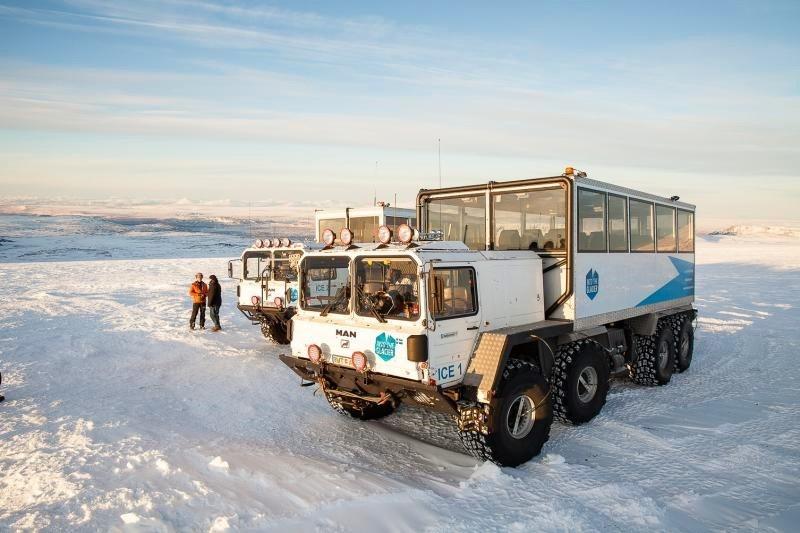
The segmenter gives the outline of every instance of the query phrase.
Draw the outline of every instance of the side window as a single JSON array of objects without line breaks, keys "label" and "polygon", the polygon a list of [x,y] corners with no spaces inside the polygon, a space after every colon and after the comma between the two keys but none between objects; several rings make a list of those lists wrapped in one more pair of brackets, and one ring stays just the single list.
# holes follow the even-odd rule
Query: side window
[{"label": "side window", "polygon": [[432,278],[434,286],[431,291],[431,302],[434,319],[442,319],[472,315],[476,313],[478,309],[475,282],[475,270],[466,266],[457,268],[450,268],[434,269]]},{"label": "side window", "polygon": [[444,234],[444,240],[464,242],[471,250],[486,250],[486,199],[485,194],[481,193],[451,198],[437,198],[426,202],[426,231],[441,230]]},{"label": "side window", "polygon": [[270,265],[271,253],[262,251],[256,251],[254,252],[246,252],[244,256],[243,265],[243,273],[245,279],[259,279],[264,269]]},{"label": "side window", "polygon": [[694,213],[689,211],[685,211],[679,209],[677,213],[678,231],[678,252],[694,252]]},{"label": "side window", "polygon": [[492,220],[492,229],[495,250],[532,250],[545,253],[563,253],[566,248],[565,220],[566,216],[566,190],[559,188],[492,193],[494,210]]},{"label": "side window", "polygon": [[608,194],[608,217],[607,230],[609,238],[609,251],[614,252],[628,252],[627,217],[627,202],[625,197]]},{"label": "side window", "polygon": [[325,229],[331,229],[336,236],[336,241],[338,244],[338,237],[341,230],[345,227],[346,223],[345,218],[331,218],[329,219],[320,219],[318,223],[318,232],[320,240],[322,239],[322,234]]},{"label": "side window", "polygon": [[653,203],[630,199],[629,206],[629,224],[631,252],[655,252],[653,226]]},{"label": "side window", "polygon": [[578,194],[578,252],[606,252],[605,218],[605,203],[606,197],[605,193],[579,189]]},{"label": "side window", "polygon": [[675,208],[661,205],[656,205],[656,230],[657,252],[676,252]]}]

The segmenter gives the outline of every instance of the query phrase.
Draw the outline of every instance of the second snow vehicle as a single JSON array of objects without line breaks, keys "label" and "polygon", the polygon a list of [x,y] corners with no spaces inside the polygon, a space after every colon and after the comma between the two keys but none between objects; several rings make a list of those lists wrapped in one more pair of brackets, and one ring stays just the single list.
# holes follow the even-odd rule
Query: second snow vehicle
[{"label": "second snow vehicle", "polygon": [[[252,323],[260,325],[262,333],[267,339],[279,344],[289,344],[289,321],[295,312],[299,296],[298,281],[298,265],[304,253],[310,249],[319,249],[319,245],[309,245],[302,243],[292,243],[289,238],[258,239],[244,251],[240,259],[241,267],[237,287],[237,307]],[[233,277],[233,261],[229,261],[228,268],[229,277]]]},{"label": "second snow vehicle", "polygon": [[[329,236],[326,249],[306,254],[300,264],[300,302],[292,323],[291,354],[280,359],[305,380],[318,384],[333,409],[361,420],[389,416],[402,401],[453,415],[464,447],[475,457],[514,467],[538,454],[548,439],[553,418],[576,425],[591,420],[604,406],[611,376],[627,376],[641,385],[663,385],[690,366],[693,348],[694,292],[694,205],[593,180],[568,168],[562,176],[424,191],[418,194],[418,216],[424,231],[420,235],[407,225],[400,226],[394,241],[389,227],[379,229],[380,244],[355,244],[349,229],[342,230],[338,247]],[[313,284],[318,277],[333,280],[322,293]]]}]

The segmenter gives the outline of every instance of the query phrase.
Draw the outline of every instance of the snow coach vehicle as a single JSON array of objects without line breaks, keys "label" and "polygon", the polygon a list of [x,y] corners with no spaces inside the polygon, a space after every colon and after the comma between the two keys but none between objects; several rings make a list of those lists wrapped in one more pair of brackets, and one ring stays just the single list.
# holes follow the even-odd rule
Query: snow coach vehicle
[{"label": "snow coach vehicle", "polygon": [[[337,246],[329,233],[323,250],[308,253],[301,259],[299,308],[292,320],[291,353],[279,358],[305,381],[317,384],[334,410],[360,420],[389,416],[402,402],[452,414],[465,450],[477,457],[507,466],[519,465],[538,454],[548,438],[553,417],[570,424],[584,423],[596,416],[604,405],[611,376],[628,376],[639,385],[663,385],[690,366],[693,348],[694,296],[694,205],[602,182],[569,168],[560,176],[420,191],[417,200],[421,233],[401,224],[394,239],[390,227],[380,227],[378,243],[356,244],[349,229],[343,229]],[[313,285],[318,277],[338,280],[323,292]]]},{"label": "snow coach vehicle", "polygon": [[240,259],[228,262],[228,276],[234,278],[234,262],[241,262],[237,287],[237,307],[251,323],[260,325],[262,333],[267,339],[277,344],[288,344],[290,320],[295,312],[298,299],[298,266],[301,258],[307,250],[321,248],[315,244],[293,243],[288,238],[258,239],[244,251]]}]

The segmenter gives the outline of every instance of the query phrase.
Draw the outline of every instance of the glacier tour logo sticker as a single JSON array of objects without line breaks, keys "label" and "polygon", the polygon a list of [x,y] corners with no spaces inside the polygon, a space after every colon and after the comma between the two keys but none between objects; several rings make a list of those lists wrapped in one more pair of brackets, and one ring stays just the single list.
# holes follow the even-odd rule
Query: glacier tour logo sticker
[{"label": "glacier tour logo sticker", "polygon": [[396,349],[397,341],[394,337],[385,333],[382,333],[376,337],[374,350],[377,356],[381,358],[384,361],[388,361],[394,358]]},{"label": "glacier tour logo sticker", "polygon": [[594,299],[599,291],[599,275],[596,270],[590,269],[586,275],[586,294],[590,300]]},{"label": "glacier tour logo sticker", "polygon": [[290,302],[294,302],[298,299],[299,293],[298,289],[294,288],[290,288],[289,292]]}]

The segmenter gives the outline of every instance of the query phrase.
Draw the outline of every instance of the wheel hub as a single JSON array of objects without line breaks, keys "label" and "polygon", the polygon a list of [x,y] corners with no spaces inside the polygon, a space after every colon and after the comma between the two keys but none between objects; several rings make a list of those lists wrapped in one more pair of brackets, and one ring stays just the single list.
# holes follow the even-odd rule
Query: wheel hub
[{"label": "wheel hub", "polygon": [[588,366],[583,369],[578,376],[577,391],[578,399],[583,403],[589,403],[595,396],[598,386],[598,374],[594,367]]},{"label": "wheel hub", "polygon": [[669,342],[665,339],[661,341],[659,346],[658,359],[658,363],[659,369],[663,370],[666,369],[667,363],[669,359]]},{"label": "wheel hub", "polygon": [[687,358],[689,350],[689,340],[688,335],[682,335],[680,346],[680,352],[682,360],[684,360]]},{"label": "wheel hub", "polygon": [[508,432],[514,439],[521,439],[528,435],[533,427],[535,422],[535,406],[532,399],[523,393],[515,399],[510,406],[506,418],[506,423]]}]

